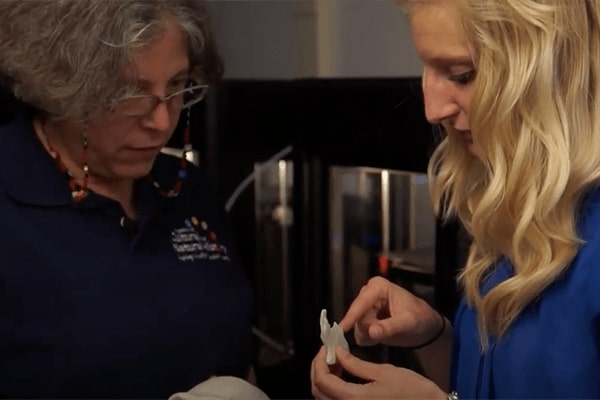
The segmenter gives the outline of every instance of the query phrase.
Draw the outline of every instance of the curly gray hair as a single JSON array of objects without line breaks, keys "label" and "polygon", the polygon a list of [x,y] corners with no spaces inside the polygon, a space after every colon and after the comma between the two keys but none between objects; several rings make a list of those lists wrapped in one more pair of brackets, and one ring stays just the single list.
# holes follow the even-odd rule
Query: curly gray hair
[{"label": "curly gray hair", "polygon": [[108,106],[111,101],[132,89],[120,78],[124,68],[131,65],[133,53],[159,37],[164,28],[167,17],[173,20],[187,36],[189,51],[191,77],[212,84],[222,76],[223,67],[216,50],[204,2],[196,0],[48,0],[39,1],[2,0],[0,4],[0,83],[9,87],[18,99],[36,108],[47,112],[56,117],[69,118],[80,118],[101,106]]}]

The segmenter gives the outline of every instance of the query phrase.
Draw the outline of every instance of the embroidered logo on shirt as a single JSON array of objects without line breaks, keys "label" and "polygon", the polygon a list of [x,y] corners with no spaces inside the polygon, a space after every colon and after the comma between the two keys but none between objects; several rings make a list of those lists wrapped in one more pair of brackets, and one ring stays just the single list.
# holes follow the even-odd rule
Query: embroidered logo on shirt
[{"label": "embroidered logo on shirt", "polygon": [[226,247],[219,242],[218,237],[215,231],[209,229],[208,224],[204,221],[200,221],[194,216],[184,221],[185,226],[181,228],[176,229],[171,232],[172,245],[178,258],[182,261],[189,262],[197,260],[217,260],[230,261]]}]

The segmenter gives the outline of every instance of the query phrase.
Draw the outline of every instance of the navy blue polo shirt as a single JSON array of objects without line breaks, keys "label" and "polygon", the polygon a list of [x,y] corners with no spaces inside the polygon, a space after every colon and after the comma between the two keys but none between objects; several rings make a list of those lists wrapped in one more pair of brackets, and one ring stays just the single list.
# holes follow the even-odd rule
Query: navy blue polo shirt
[{"label": "navy blue polo shirt", "polygon": [[[0,127],[0,398],[165,398],[175,392],[187,390],[212,375],[245,376],[251,360],[251,325],[253,302],[252,290],[232,251],[232,244],[213,193],[197,169],[190,165],[182,193],[175,199],[160,198],[149,181],[141,180],[135,184],[140,216],[135,227],[123,228],[120,223],[123,213],[117,202],[93,193],[79,206],[72,202],[66,175],[60,172],[35,136],[31,121],[20,115],[9,125]],[[165,188],[172,186],[178,171],[178,159],[160,155],[155,166],[155,175]]]}]

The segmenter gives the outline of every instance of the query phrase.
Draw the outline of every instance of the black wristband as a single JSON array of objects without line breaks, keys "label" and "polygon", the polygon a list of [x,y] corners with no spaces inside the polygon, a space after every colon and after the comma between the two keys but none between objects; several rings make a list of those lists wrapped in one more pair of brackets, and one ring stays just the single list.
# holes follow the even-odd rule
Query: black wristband
[{"label": "black wristband", "polygon": [[438,312],[437,313],[440,318],[441,318],[442,322],[441,328],[439,330],[434,336],[425,342],[415,346],[409,347],[405,347],[405,349],[412,350],[414,350],[422,348],[427,346],[431,344],[440,338],[444,332],[446,328],[446,319],[443,315]]}]

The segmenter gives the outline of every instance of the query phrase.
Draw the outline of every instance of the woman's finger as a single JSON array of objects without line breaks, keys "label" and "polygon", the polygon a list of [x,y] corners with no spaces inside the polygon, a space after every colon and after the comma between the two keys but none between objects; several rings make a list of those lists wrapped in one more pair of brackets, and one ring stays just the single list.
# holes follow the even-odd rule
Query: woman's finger
[{"label": "woman's finger", "polygon": [[377,344],[379,339],[380,338],[371,336],[372,326],[378,324],[378,317],[377,319],[378,310],[372,308],[354,325],[354,333],[355,339],[357,344],[365,346]]},{"label": "woman's finger", "polygon": [[382,365],[365,361],[356,357],[341,347],[336,348],[336,357],[337,361],[343,369],[355,377],[370,381],[376,381],[380,378]]},{"label": "woman's finger", "polygon": [[342,371],[341,365],[330,366],[325,363],[326,350],[324,345],[312,362],[311,375],[312,384],[311,389],[314,396],[319,399],[340,400],[347,400],[352,398],[356,398],[356,385],[351,383],[346,382],[338,376]]},{"label": "woman's finger", "polygon": [[342,329],[346,332],[349,330],[366,315],[370,312],[377,314],[377,310],[385,300],[384,292],[381,288],[381,285],[374,285],[369,282],[366,286],[364,286],[360,293],[351,304],[345,315],[339,323]]},{"label": "woman's finger", "polygon": [[315,399],[318,400],[328,400],[319,390],[316,384],[315,383],[315,362],[314,358],[311,364],[310,376],[311,380],[311,392]]},{"label": "woman's finger", "polygon": [[372,309],[374,304],[377,304],[378,300],[377,293],[366,291],[354,299],[343,318],[339,323],[340,327],[346,332],[352,328],[364,315]]},{"label": "woman's finger", "polygon": [[366,317],[375,318],[380,311],[381,308],[384,303],[384,299],[382,298],[380,293],[369,291],[364,296],[360,295],[352,303],[346,312],[339,324],[345,332],[346,332]]}]

